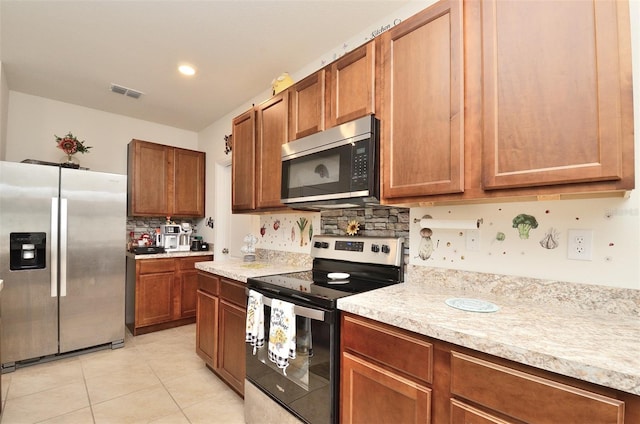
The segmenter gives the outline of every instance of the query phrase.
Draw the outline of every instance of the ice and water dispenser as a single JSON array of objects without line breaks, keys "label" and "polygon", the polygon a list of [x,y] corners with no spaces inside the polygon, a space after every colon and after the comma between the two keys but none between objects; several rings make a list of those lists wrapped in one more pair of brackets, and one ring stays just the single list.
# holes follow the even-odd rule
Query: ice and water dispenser
[{"label": "ice and water dispenser", "polygon": [[27,233],[21,232],[19,233],[10,233],[10,270],[14,271],[18,270],[41,269],[46,268],[46,233],[42,232]]}]

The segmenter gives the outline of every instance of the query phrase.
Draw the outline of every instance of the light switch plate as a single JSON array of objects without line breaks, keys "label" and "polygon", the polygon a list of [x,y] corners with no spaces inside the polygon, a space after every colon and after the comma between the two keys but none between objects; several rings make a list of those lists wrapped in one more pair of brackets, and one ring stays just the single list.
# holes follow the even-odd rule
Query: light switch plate
[{"label": "light switch plate", "polygon": [[467,230],[466,235],[466,251],[480,251],[480,230],[476,229]]}]

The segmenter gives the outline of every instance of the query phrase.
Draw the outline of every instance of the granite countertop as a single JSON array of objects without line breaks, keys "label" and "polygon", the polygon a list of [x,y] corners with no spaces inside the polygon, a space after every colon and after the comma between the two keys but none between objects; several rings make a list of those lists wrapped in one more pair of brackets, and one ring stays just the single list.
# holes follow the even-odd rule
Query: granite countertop
[{"label": "granite countertop", "polygon": [[174,251],[176,252],[171,252],[156,254],[135,254],[131,252],[126,252],[126,256],[136,259],[153,259],[166,258],[181,257],[202,256],[213,255],[214,251]]},{"label": "granite countertop", "polygon": [[[496,296],[485,292],[475,296],[467,290],[463,292],[443,287],[429,281],[412,281],[344,298],[337,300],[339,309],[421,334],[430,337],[532,366],[634,394],[640,395],[640,317],[628,315],[614,315],[601,312],[576,310],[546,303]],[[445,304],[445,300],[456,297],[475,298],[492,302],[501,308],[496,312],[484,313],[459,310]]]},{"label": "granite countertop", "polygon": [[305,271],[310,269],[310,266],[276,262],[265,262],[261,261],[251,262],[245,262],[240,258],[227,258],[222,260],[198,262],[194,265],[197,269],[239,281],[246,282],[248,278],[293,272]]}]

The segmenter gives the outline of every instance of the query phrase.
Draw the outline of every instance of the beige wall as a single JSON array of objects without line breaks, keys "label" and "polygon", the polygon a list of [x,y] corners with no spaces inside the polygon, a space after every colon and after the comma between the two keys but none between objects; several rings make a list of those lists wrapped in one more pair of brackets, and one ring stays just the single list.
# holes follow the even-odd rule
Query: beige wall
[{"label": "beige wall", "polygon": [[9,91],[7,83],[6,76],[2,63],[0,61],[0,160],[5,160],[6,146],[7,123],[8,117],[8,105]]},{"label": "beige wall", "polygon": [[87,145],[93,147],[89,153],[77,155],[82,166],[96,171],[126,174],[127,144],[134,138],[185,148],[197,150],[198,144],[198,136],[196,132],[189,131],[92,109],[13,91],[9,91],[6,154],[5,160],[18,162],[28,158],[54,162],[59,162],[65,154],[56,147],[54,135],[62,136],[70,131]]}]

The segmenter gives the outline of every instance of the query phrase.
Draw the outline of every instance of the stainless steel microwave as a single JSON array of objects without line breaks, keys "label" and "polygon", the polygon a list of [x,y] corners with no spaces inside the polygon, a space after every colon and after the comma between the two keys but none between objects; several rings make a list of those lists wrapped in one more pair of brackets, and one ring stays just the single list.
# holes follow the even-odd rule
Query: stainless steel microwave
[{"label": "stainless steel microwave", "polygon": [[295,209],[321,209],[355,207],[379,204],[379,120],[373,114],[282,145],[282,173],[281,202]]}]

